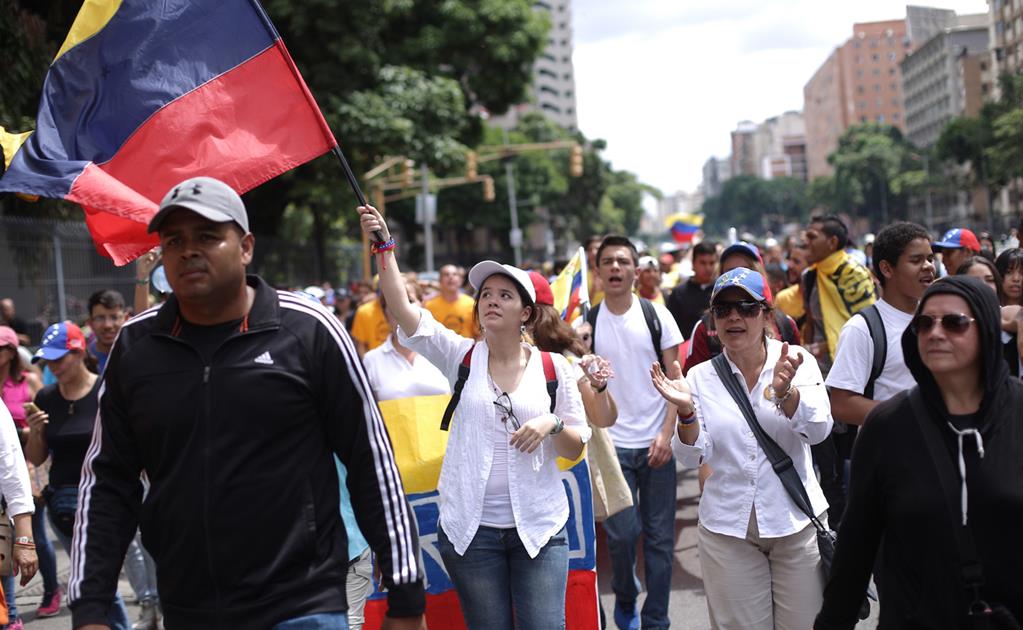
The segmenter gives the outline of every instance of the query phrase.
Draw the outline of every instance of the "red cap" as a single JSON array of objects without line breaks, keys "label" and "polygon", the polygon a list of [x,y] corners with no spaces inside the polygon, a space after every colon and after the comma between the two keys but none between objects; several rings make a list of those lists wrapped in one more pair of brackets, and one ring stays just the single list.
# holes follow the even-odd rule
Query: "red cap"
[{"label": "red cap", "polygon": [[553,306],[554,302],[551,286],[545,277],[537,272],[533,271],[528,271],[529,275],[535,291],[537,304],[543,304]]}]

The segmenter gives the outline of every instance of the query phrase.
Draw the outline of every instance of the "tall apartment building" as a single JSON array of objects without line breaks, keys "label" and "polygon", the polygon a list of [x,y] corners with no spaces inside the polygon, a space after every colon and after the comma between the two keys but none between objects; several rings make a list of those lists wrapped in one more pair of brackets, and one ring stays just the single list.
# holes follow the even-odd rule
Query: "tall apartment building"
[{"label": "tall apartment building", "polygon": [[720,195],[724,184],[732,177],[731,158],[724,158],[710,157],[704,164],[702,171],[702,181],[700,189],[704,196],[708,198]]},{"label": "tall apartment building", "polygon": [[741,121],[735,131],[731,132],[731,171],[733,177],[744,175],[751,176],[758,176],[760,171],[760,156],[756,142],[757,125],[751,121]]},{"label": "tall apartment building", "polygon": [[872,121],[890,124],[904,129],[901,80],[899,64],[910,47],[905,20],[892,20],[879,22],[853,24],[853,36],[833,52],[804,87],[804,116],[806,125],[808,173],[810,179],[833,172],[826,158],[837,148],[839,136],[853,124]]},{"label": "tall apartment building", "polygon": [[533,66],[533,80],[530,90],[530,102],[514,105],[505,115],[490,118],[491,123],[504,128],[513,128],[524,114],[533,111],[539,111],[560,126],[571,131],[577,130],[577,121],[574,70],[572,61],[573,43],[571,17],[571,0],[536,0],[533,4],[534,10],[548,13],[551,25],[547,45]]},{"label": "tall apartment building", "polygon": [[916,146],[926,148],[933,146],[944,128],[953,118],[965,115],[971,110],[978,110],[981,97],[989,91],[988,30],[987,14],[957,16],[952,25],[943,29],[924,42],[903,60],[901,67],[905,105],[905,128],[907,139]]},{"label": "tall apartment building", "polygon": [[[992,73],[996,76],[1003,74],[1019,74],[1023,68],[1023,3],[1019,0],[988,0],[989,13],[990,35],[992,47]],[[997,97],[998,86],[996,81],[994,97]]]},{"label": "tall apartment building", "polygon": [[758,126],[755,136],[755,142],[759,166],[759,176],[765,179],[772,179],[778,177],[793,177],[807,182],[806,145],[806,129],[802,113],[797,111],[789,111],[780,115],[769,118]]}]

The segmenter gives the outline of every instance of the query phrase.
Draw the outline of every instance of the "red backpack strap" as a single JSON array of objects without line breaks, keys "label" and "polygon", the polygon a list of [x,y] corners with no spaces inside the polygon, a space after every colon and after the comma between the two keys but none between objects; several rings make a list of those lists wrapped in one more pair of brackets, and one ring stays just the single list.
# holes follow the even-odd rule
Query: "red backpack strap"
[{"label": "red backpack strap", "polygon": [[553,413],[555,409],[558,384],[558,379],[553,360],[549,352],[541,351],[541,357],[546,383],[547,390],[550,398],[550,412]]},{"label": "red backpack strap", "polygon": [[476,344],[474,342],[464,356],[458,368],[458,375],[454,386],[452,395],[444,412],[440,429],[446,432],[449,428],[453,413],[459,402],[461,394],[469,375],[472,355]]}]

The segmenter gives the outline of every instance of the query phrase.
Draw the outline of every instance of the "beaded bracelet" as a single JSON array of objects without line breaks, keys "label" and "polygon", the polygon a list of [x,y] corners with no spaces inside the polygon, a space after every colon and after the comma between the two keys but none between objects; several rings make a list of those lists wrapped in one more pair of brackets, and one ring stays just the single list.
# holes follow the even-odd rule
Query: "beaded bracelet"
[{"label": "beaded bracelet", "polygon": [[371,243],[371,249],[374,254],[378,254],[395,249],[396,247],[396,242],[393,236],[386,241],[379,241]]},{"label": "beaded bracelet", "polygon": [[696,422],[696,417],[695,410],[692,410],[686,417],[678,416],[677,421],[678,424],[684,426],[690,426]]}]

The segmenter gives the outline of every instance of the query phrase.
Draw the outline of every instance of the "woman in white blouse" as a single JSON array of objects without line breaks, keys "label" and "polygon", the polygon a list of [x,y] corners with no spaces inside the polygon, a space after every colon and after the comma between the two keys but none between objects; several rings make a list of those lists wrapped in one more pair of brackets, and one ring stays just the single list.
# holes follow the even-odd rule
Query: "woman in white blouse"
[{"label": "woman in white blouse", "polygon": [[[676,363],[668,379],[657,364],[651,368],[654,386],[679,409],[678,427],[672,445],[676,456],[687,468],[709,463],[714,472],[705,485],[699,508],[698,545],[710,618],[713,628],[743,630],[802,630],[812,626],[823,599],[823,579],[813,523],[793,503],[711,361],[694,366],[685,379]],[[833,428],[830,407],[818,364],[805,349],[778,342],[768,335],[773,318],[761,274],[740,267],[721,276],[712,290],[711,311],[730,368],[743,385],[760,425],[791,458],[821,523],[825,523],[827,504],[813,470],[809,446],[823,440]]]},{"label": "woman in white blouse", "polygon": [[[557,377],[556,406],[552,414],[540,352],[524,342],[521,335],[534,316],[535,291],[526,271],[487,260],[471,268],[468,280],[478,290],[474,312],[483,334],[480,342],[461,336],[438,323],[429,312],[408,303],[386,224],[374,207],[360,206],[362,230],[372,239],[376,230],[386,239],[373,245],[380,256],[380,286],[398,326],[398,340],[433,363],[454,383],[464,357],[470,352],[470,370],[451,422],[451,432],[438,486],[440,512],[437,537],[444,565],[455,587],[469,630],[513,628],[547,630],[565,627],[565,597],[568,569],[568,541],[564,530],[569,509],[555,457],[577,458],[590,435],[577,386],[565,358],[552,354]],[[424,422],[439,423],[440,418],[423,418]]]}]

